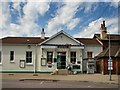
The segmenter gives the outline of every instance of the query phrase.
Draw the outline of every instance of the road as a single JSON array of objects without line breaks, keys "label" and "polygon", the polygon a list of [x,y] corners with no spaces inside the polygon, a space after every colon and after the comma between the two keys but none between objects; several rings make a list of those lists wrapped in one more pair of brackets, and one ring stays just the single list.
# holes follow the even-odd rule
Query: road
[{"label": "road", "polygon": [[37,80],[15,80],[17,79],[13,80],[9,79],[5,79],[3,80],[2,81],[2,88],[118,88],[118,85],[116,84],[99,83],[87,82],[73,81],[51,81]]}]

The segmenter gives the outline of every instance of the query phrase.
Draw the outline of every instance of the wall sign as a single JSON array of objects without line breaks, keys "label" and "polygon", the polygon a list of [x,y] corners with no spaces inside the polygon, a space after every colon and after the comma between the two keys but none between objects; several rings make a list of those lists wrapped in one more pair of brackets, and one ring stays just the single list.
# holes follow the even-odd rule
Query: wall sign
[{"label": "wall sign", "polygon": [[113,70],[113,64],[112,59],[109,59],[108,62],[108,70]]},{"label": "wall sign", "polygon": [[20,68],[25,68],[25,60],[20,60]]},{"label": "wall sign", "polygon": [[41,66],[46,66],[46,58],[41,58]]}]

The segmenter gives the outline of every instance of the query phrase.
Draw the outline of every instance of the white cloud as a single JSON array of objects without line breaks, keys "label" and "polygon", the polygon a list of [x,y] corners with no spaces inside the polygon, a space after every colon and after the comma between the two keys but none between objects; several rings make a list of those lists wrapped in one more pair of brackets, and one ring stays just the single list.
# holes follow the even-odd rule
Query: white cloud
[{"label": "white cloud", "polygon": [[5,33],[7,28],[8,29],[10,22],[10,18],[11,18],[9,10],[9,4],[6,2],[1,2],[0,5],[0,18],[1,16],[0,23],[0,33],[1,31],[0,37],[2,37],[4,31]]},{"label": "white cloud", "polygon": [[13,8],[17,10],[18,12],[20,9],[20,3],[22,2],[14,2],[13,4]]},{"label": "white cloud", "polygon": [[67,29],[70,30],[74,29],[79,22],[80,22],[80,18],[74,18],[76,19],[72,19],[72,21],[68,24]]},{"label": "white cloud", "polygon": [[[83,1],[81,2],[78,0],[73,1],[75,2],[71,1],[65,0],[62,6],[63,7],[61,7],[58,9],[56,14],[55,17],[49,20],[47,26],[46,25],[47,34],[50,35],[54,34],[61,29],[65,29],[72,30],[79,24],[81,18],[74,17],[75,15],[78,11],[78,10],[82,10],[84,7],[84,12],[87,13],[88,13],[92,11],[96,10],[97,7],[96,2],[89,2],[91,3],[87,2],[83,2]],[[92,10],[92,8],[94,5],[94,10]]]},{"label": "white cloud", "polygon": [[[20,17],[18,22],[20,22],[20,24],[15,24],[10,22],[11,18],[10,13],[9,5],[7,2],[3,3],[2,2],[2,6],[0,4],[0,8],[1,6],[2,8],[2,11],[0,11],[1,12],[3,13],[0,13],[0,17],[2,17],[2,20],[0,22],[0,28],[2,31],[2,35],[0,37],[11,36],[33,36],[39,33],[37,32],[40,32],[40,26],[37,26],[39,25],[35,23],[35,19],[36,21],[38,17],[38,12],[40,15],[44,15],[49,9],[49,4],[51,3],[47,2],[38,2],[40,3],[33,2],[29,2],[25,5],[23,9],[24,15],[23,17]],[[20,2],[14,2],[13,7],[15,9],[19,12],[20,10]]]},{"label": "white cloud", "polygon": [[93,2],[88,2],[83,4],[85,5],[82,7],[86,7],[85,8],[84,12],[87,13],[90,11],[91,11],[92,5],[95,3]]},{"label": "white cloud", "polygon": [[36,19],[37,21],[38,17],[38,12],[40,15],[44,15],[49,9],[49,4],[51,3],[47,2],[41,2],[37,3],[29,2],[24,6],[23,11],[25,15],[24,16],[20,21],[21,21],[21,31],[22,29],[24,33],[28,35],[32,36],[32,34],[36,34],[34,35],[39,34],[36,32],[40,32],[40,28],[35,22]]},{"label": "white cloud", "polygon": [[50,6],[48,5],[51,3],[47,2],[40,2],[42,3],[37,3],[35,7],[36,7],[37,11],[42,15],[43,15],[49,10]]},{"label": "white cloud", "polygon": [[108,32],[115,34],[119,33],[118,32],[118,17],[114,18],[110,18],[112,19],[108,18],[106,20],[106,24]]},{"label": "white cloud", "polygon": [[106,22],[107,31],[111,33],[112,34],[117,34],[118,32],[118,18],[117,17],[115,18],[100,18],[96,20],[91,22],[91,24],[90,22],[88,26],[86,26],[83,30],[79,30],[81,31],[73,36],[75,37],[88,38],[92,38],[95,33],[100,33],[100,26],[102,23],[104,19]]},{"label": "white cloud", "polygon": [[[71,29],[70,30],[74,28],[79,22],[79,19],[78,18],[74,18],[74,16],[78,10],[79,5],[80,7],[81,2],[71,2],[73,3],[69,2],[64,2],[62,7],[58,9],[56,14],[55,17],[49,20],[46,28],[47,32],[47,34],[52,35],[50,34],[54,34],[61,29],[64,29],[64,27],[67,27],[67,29]],[[73,20],[73,24],[72,22]]]},{"label": "white cloud", "polygon": [[118,8],[118,2],[117,2],[114,0],[113,1],[115,2],[111,2],[111,4],[110,5],[116,8]]},{"label": "white cloud", "polygon": [[[0,20],[0,30],[2,30],[2,35],[0,37],[11,36],[24,36],[22,35],[31,36],[36,36],[40,35],[40,29],[41,27],[36,24],[35,21],[36,20],[38,19],[38,13],[42,16],[44,16],[47,11],[48,11],[50,7],[50,3],[49,1],[39,2],[34,2],[36,1],[31,2],[31,0],[30,1],[29,0],[25,6],[24,5],[23,12],[25,15],[19,19],[20,24],[17,24],[11,23],[11,18],[9,8],[9,4],[7,2],[3,3],[5,2],[0,3],[0,8],[3,8],[1,9],[0,10],[0,18],[1,16],[2,20]],[[83,1],[79,2],[79,0],[77,0],[77,2],[70,1],[72,2],[66,1],[62,2],[63,6],[59,7],[56,14],[53,18],[49,20],[45,30],[48,37],[60,30],[66,28],[69,30],[73,30],[78,24],[80,22],[81,18],[74,17],[78,10],[78,7],[83,5]],[[98,33],[99,26],[102,21],[98,20],[94,21],[93,22],[89,24],[89,26],[84,28],[83,31],[78,34],[77,34],[73,36],[82,35],[82,37],[88,36],[88,33],[87,35],[86,31],[89,31],[90,36],[91,35],[95,32],[97,31]],[[107,19],[106,23],[108,20],[109,22],[107,23],[109,27],[107,28],[113,33],[115,33],[117,31],[116,24],[112,25],[112,23],[116,23],[116,21],[112,19]],[[14,9],[16,9],[19,13],[20,11],[20,2],[21,0],[16,0],[13,5]],[[89,12],[94,4],[93,2],[91,3],[85,4],[85,12]],[[112,2],[111,1],[111,5],[116,6],[117,4],[118,3]],[[24,1],[26,1],[27,0],[22,0]],[[93,28],[94,25],[94,30]],[[7,1],[9,0],[5,0]],[[111,0],[113,1],[115,0]],[[98,26],[97,24],[98,22]]]}]

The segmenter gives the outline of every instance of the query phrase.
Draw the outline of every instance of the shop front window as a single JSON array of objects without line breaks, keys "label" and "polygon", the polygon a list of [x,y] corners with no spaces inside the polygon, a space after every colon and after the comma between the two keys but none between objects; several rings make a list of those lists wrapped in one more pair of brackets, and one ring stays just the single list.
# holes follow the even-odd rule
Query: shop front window
[{"label": "shop front window", "polygon": [[47,52],[47,63],[50,64],[52,63],[53,56],[53,52]]},{"label": "shop front window", "polygon": [[76,60],[76,52],[71,52],[70,57],[71,55],[71,59],[70,62],[74,64],[75,64]]}]

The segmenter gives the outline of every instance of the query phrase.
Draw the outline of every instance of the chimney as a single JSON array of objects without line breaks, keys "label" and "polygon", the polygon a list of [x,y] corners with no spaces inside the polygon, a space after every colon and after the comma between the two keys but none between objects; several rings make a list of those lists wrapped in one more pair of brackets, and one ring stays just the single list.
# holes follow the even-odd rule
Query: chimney
[{"label": "chimney", "polygon": [[101,30],[100,38],[103,39],[107,39],[107,33],[105,23],[105,22],[104,20],[102,25],[101,23],[100,32]]},{"label": "chimney", "polygon": [[45,39],[45,35],[44,28],[42,28],[41,37],[41,39]]},{"label": "chimney", "polygon": [[105,21],[103,21],[103,27],[105,27]]}]

